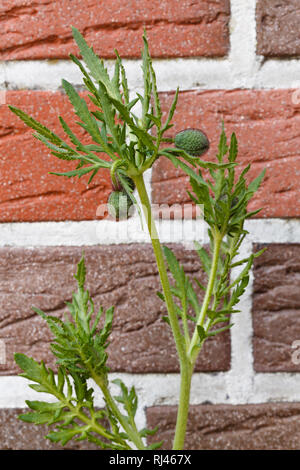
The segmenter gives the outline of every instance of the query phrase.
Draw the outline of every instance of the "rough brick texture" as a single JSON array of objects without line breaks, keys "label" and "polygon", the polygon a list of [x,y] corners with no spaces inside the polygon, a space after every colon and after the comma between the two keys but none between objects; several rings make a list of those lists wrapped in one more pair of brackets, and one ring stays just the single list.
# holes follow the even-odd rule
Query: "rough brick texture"
[{"label": "rough brick texture", "polygon": [[255,250],[267,246],[265,253],[255,260],[254,269],[253,320],[254,335],[253,339],[254,365],[255,370],[259,372],[294,371],[300,371],[300,345],[296,343],[293,349],[292,344],[300,339],[300,244],[271,244],[269,245],[256,245]]},{"label": "rough brick texture", "polygon": [[0,450],[86,450],[99,450],[98,447],[88,441],[80,442],[73,440],[69,441],[63,448],[61,445],[52,443],[49,439],[45,439],[51,428],[45,425],[40,425],[38,426],[18,420],[18,415],[30,411],[27,409],[12,408],[10,409],[1,408],[0,411]]},{"label": "rough brick texture", "polygon": [[[299,149],[300,141],[300,106],[293,103],[293,90],[224,90],[222,91],[188,91],[180,94],[174,118],[174,126],[169,132],[170,138],[179,131],[186,128],[200,128],[206,133],[211,143],[209,152],[205,154],[204,159],[215,161],[222,118],[225,123],[225,129],[228,135],[232,132],[236,132],[239,144],[239,155],[238,160],[243,168],[248,163],[252,164],[248,179],[254,179],[266,166],[267,172],[262,186],[249,205],[249,211],[264,207],[257,217],[296,217],[300,215],[299,199],[300,195],[299,181],[300,169]],[[183,203],[189,200],[186,190],[188,179],[180,170],[177,169],[164,157],[159,159],[153,170],[152,183],[153,190],[152,194],[153,202],[158,203]],[[162,106],[165,110],[169,109],[173,98],[173,93],[161,93]]]},{"label": "rough brick texture", "polygon": [[77,27],[84,35],[88,43],[92,44],[96,52],[104,58],[114,57],[115,47],[123,57],[139,57],[142,46],[143,27],[146,27],[153,57],[223,56],[227,53],[229,44],[228,22],[230,13],[229,0],[196,0],[154,0],[150,2],[145,0],[111,0],[99,3],[95,0],[86,0],[83,5],[82,0],[42,0],[37,3],[33,0],[11,0],[0,3],[0,21],[2,34],[0,40],[0,60],[58,58],[67,58],[69,53],[77,53],[78,51],[71,34],[71,26]]},{"label": "rough brick texture", "polygon": [[[191,406],[187,429],[185,449],[193,450],[300,450],[300,431],[299,427],[300,403],[271,403],[273,404],[249,405],[207,405]],[[156,436],[149,438],[150,442],[164,439],[163,449],[171,449],[174,429],[176,422],[176,407],[172,406],[157,407],[147,408],[148,426],[153,427],[159,425],[159,430]]]},{"label": "rough brick texture", "polygon": [[[177,357],[172,336],[168,325],[162,321],[162,315],[166,313],[165,306],[155,293],[160,289],[158,275],[151,246],[142,244],[84,248],[87,270],[87,285],[97,308],[101,305],[106,308],[115,304],[114,326],[109,349],[109,364],[112,370],[140,373],[155,372],[178,372]],[[6,364],[0,364],[0,375],[15,374],[18,370],[13,361],[13,352],[23,352],[39,360],[43,359],[48,365],[53,365],[53,358],[49,351],[50,334],[43,320],[30,309],[33,305],[52,315],[61,315],[65,309],[65,301],[71,301],[71,296],[76,287],[73,276],[82,253],[82,248],[72,247],[51,247],[34,249],[12,248],[0,248],[0,285],[1,289],[0,310],[0,339],[5,342],[7,359]],[[209,371],[228,370],[230,366],[230,341],[228,333],[223,333],[207,341],[197,364],[197,370]],[[186,272],[199,279],[205,280],[200,271],[200,262],[196,253],[175,245],[175,252],[185,267]]]},{"label": "rough brick texture", "polygon": [[256,9],[257,31],[257,53],[269,57],[283,56],[283,57],[300,55],[300,37],[299,33],[300,11],[300,5],[298,0],[287,0],[283,1],[265,0],[258,0]]},{"label": "rough brick texture", "polygon": [[[95,219],[98,205],[106,203],[111,189],[109,173],[107,170],[100,171],[88,187],[87,183],[90,175],[83,176],[80,180],[50,175],[49,172],[62,172],[71,170],[76,167],[76,162],[65,162],[53,156],[48,148],[32,136],[33,131],[26,126],[20,119],[11,112],[7,106],[3,105],[0,109],[0,222],[21,221],[45,221],[80,220]],[[58,92],[30,91],[11,91],[6,93],[6,102],[19,108],[47,126],[61,137],[70,142],[61,127],[58,118],[58,114],[62,116],[82,141],[86,143],[91,143],[90,138],[86,136],[83,129],[74,123],[79,119],[75,115],[66,95]]]}]

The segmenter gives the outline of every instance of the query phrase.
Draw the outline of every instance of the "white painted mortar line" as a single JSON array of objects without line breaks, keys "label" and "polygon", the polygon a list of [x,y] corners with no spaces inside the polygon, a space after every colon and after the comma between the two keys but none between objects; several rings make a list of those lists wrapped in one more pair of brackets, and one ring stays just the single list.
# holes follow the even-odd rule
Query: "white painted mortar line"
[{"label": "white painted mortar line", "polygon": [[[232,387],[229,381],[230,371],[226,372],[207,373],[195,373],[192,380],[191,405],[197,405],[207,402],[214,404],[236,404],[259,403],[281,401],[288,402],[299,401],[300,373],[285,373],[281,372],[271,373],[255,373],[253,382],[252,393],[240,395],[232,393]],[[141,405],[149,407],[151,406],[174,405],[178,404],[179,380],[179,374],[143,374],[113,373],[108,375],[111,381],[118,377],[130,388],[134,384]],[[36,392],[28,386],[31,382],[20,377],[13,375],[0,377],[0,408],[13,408],[26,406],[24,400],[48,399],[49,395]],[[95,402],[97,406],[103,405],[102,394],[95,389]],[[114,384],[112,390],[113,394],[118,391]]]},{"label": "white painted mortar line", "polygon": [[[139,219],[137,215],[126,221],[117,222],[102,220],[98,221],[64,222],[0,223],[0,246],[29,247],[33,248],[41,246],[86,246],[128,243],[140,243],[151,242],[146,231],[142,232]],[[253,219],[246,222],[245,227],[249,232],[247,239],[254,243],[300,243],[300,219]],[[172,221],[163,220],[159,225],[162,243],[184,243],[184,227],[189,227],[189,221]],[[203,240],[208,241],[204,224],[201,220],[197,222],[199,229],[197,233],[204,231]]]},{"label": "white painted mortar line", "polygon": [[[285,60],[281,59],[275,60],[269,59],[259,66],[260,62],[257,58],[255,65],[252,61],[252,68],[238,70],[238,65],[234,59],[186,59],[153,60],[154,66],[157,75],[158,89],[162,92],[174,91],[179,85],[181,91],[194,89],[209,90],[221,89],[229,90],[241,88],[251,89],[294,88],[300,88],[300,59]],[[0,89],[6,89],[4,82],[8,84],[8,89],[30,89],[56,91],[60,88],[62,78],[66,79],[76,86],[82,86],[82,77],[76,70],[76,65],[67,61],[61,61],[52,65],[47,61],[13,61],[5,64],[0,64],[5,73],[0,71]],[[140,89],[141,84],[140,61],[125,61],[125,66],[131,91]]]}]

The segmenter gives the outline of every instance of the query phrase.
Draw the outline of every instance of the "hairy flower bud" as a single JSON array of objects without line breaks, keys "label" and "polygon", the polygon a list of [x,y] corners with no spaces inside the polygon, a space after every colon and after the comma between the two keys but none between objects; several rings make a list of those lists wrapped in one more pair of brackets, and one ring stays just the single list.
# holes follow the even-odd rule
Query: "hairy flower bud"
[{"label": "hairy flower bud", "polygon": [[108,201],[107,208],[108,206],[108,212],[111,217],[117,220],[125,220],[129,218],[129,211],[133,203],[129,196],[125,192],[121,191],[113,191],[110,195]]},{"label": "hairy flower bud", "polygon": [[206,135],[202,130],[196,129],[191,128],[183,130],[176,134],[174,141],[176,147],[180,149],[184,150],[189,154],[193,156],[198,156],[202,155],[208,151],[209,147],[209,141]]}]

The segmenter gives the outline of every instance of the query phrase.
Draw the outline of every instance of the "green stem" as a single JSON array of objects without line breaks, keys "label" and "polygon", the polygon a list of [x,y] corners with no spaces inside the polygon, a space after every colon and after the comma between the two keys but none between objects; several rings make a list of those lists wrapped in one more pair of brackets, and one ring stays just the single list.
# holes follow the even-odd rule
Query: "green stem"
[{"label": "green stem", "polygon": [[155,256],[168,313],[170,324],[173,333],[180,364],[180,375],[181,373],[180,393],[174,442],[174,449],[179,450],[183,450],[188,416],[190,394],[191,380],[193,368],[187,357],[187,345],[184,337],[181,333],[177,315],[175,311],[173,299],[167,274],[167,271],[161,246],[152,213],[151,206],[145,186],[143,176],[139,175],[134,177],[134,181],[139,195],[149,232]]},{"label": "green stem", "polygon": [[161,283],[164,295],[169,317],[171,328],[173,333],[178,354],[180,362],[185,362],[186,355],[184,338],[181,333],[177,316],[175,311],[174,304],[169,282],[162,249],[155,224],[152,213],[151,206],[145,186],[143,176],[139,175],[133,178],[140,198],[147,225],[149,232],[158,269]]},{"label": "green stem", "polygon": [[188,328],[187,313],[188,306],[187,303],[186,293],[184,292],[183,291],[182,304],[182,321],[184,334],[185,338],[186,346],[189,347],[190,343],[190,336]]},{"label": "green stem", "polygon": [[116,417],[131,441],[136,445],[137,449],[141,450],[145,450],[145,446],[137,430],[135,424],[133,428],[126,420],[120,411],[109,391],[107,385],[100,376],[91,371],[92,378],[95,382],[100,388],[107,404],[111,409],[115,417]]},{"label": "green stem", "polygon": [[200,349],[196,347],[199,342],[199,337],[197,329],[197,326],[203,326],[208,308],[209,306],[215,282],[218,265],[219,256],[222,239],[222,235],[219,233],[215,233],[214,238],[214,250],[212,264],[210,272],[208,284],[206,290],[204,299],[200,313],[197,322],[189,348],[188,355],[193,365],[194,364],[198,355]]},{"label": "green stem", "polygon": [[115,417],[116,417],[131,441],[136,445],[137,449],[141,450],[145,450],[144,444],[141,438],[135,425],[131,426],[122,414],[110,393],[108,386],[108,382],[106,377],[101,377],[100,375],[96,374],[92,367],[91,368],[86,357],[81,353],[82,360],[87,364],[89,369],[91,377],[99,387],[101,390],[108,406],[109,406],[113,413]]},{"label": "green stem", "polygon": [[193,368],[192,364],[187,364],[181,368],[181,380],[180,387],[179,404],[178,408],[176,425],[173,446],[173,450],[184,450],[184,444],[188,417],[190,397],[191,383]]}]

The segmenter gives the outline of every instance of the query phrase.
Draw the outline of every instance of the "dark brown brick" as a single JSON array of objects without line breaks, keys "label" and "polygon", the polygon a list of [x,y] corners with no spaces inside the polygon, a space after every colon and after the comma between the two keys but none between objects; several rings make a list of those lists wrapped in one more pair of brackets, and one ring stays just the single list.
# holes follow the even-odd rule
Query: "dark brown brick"
[{"label": "dark brown brick", "polygon": [[[299,196],[299,178],[300,170],[299,147],[300,143],[299,126],[300,122],[299,105],[293,104],[293,90],[235,90],[183,91],[179,96],[178,103],[174,117],[174,127],[168,132],[168,137],[174,137],[177,132],[186,128],[194,128],[203,129],[210,141],[210,150],[204,155],[203,160],[215,161],[217,152],[222,120],[224,120],[226,133],[229,137],[232,132],[236,133],[239,145],[238,166],[237,172],[251,162],[251,169],[247,176],[250,181],[266,168],[266,175],[262,185],[249,204],[249,210],[264,209],[255,217],[300,217]],[[172,163],[163,156],[154,164],[152,176],[152,198],[154,203],[163,204],[184,203],[190,201],[187,192],[189,178],[180,170],[176,169]],[[175,94],[171,93],[161,93],[162,108],[166,111],[170,106]]]},{"label": "dark brown brick", "polygon": [[293,341],[300,341],[300,244],[272,244],[268,245],[255,245],[255,251],[267,246],[266,252],[254,261],[253,316],[253,324],[254,334],[253,338],[254,360],[254,367],[257,372],[300,371],[299,355],[296,348],[292,348]]},{"label": "dark brown brick", "polygon": [[39,426],[23,422],[18,419],[18,415],[28,412],[28,409],[13,408],[3,409],[0,409],[0,450],[85,450],[99,450],[99,447],[87,441],[78,441],[72,440],[67,443],[64,447],[58,444],[53,443],[48,439],[44,439],[51,429],[45,425],[39,425]]},{"label": "dark brown brick", "polygon": [[[164,304],[155,294],[160,288],[157,270],[150,245],[136,244],[84,248],[87,268],[87,285],[97,308],[102,305],[106,308],[115,304],[115,321],[109,349],[109,364],[113,371],[141,372],[173,372],[178,371],[177,359],[173,339],[168,325],[161,320],[165,310]],[[65,309],[65,302],[71,300],[71,296],[76,287],[73,275],[76,271],[76,265],[80,259],[83,247],[50,247],[33,249],[13,248],[0,248],[0,285],[1,289],[0,310],[0,339],[5,342],[7,351],[7,363],[0,365],[1,375],[17,373],[17,368],[13,361],[13,352],[23,352],[39,360],[43,359],[49,365],[53,365],[53,359],[49,351],[49,332],[42,319],[30,309],[33,305],[52,315],[61,315]],[[222,334],[210,339],[205,345],[197,365],[197,370],[210,371],[227,370],[230,366],[230,334]],[[200,262],[194,251],[188,251],[179,246],[175,246],[175,251],[188,273],[201,279]]]},{"label": "dark brown brick", "polygon": [[142,42],[143,28],[146,27],[152,55],[156,57],[224,56],[227,52],[229,45],[229,35],[228,26],[230,15],[230,0],[154,0],[150,2],[145,0],[107,0],[100,5],[97,0],[85,0],[83,9],[81,0],[44,0],[37,2],[33,0],[7,0],[0,5],[1,36],[0,41],[0,60],[59,58],[68,58],[69,53],[78,54],[78,49],[72,37],[71,26],[77,27],[84,35],[87,41],[101,57],[109,58],[115,57],[113,49],[117,49],[122,57],[140,57]]},{"label": "dark brown brick", "polygon": [[287,0],[283,1],[265,0],[258,0],[256,10],[257,32],[257,53],[269,57],[281,57],[298,56],[300,53],[300,37],[299,33],[300,11],[300,5],[298,0]]},{"label": "dark brown brick", "polygon": [[[271,404],[245,405],[191,405],[187,430],[185,449],[194,450],[288,450],[300,449],[300,431],[299,427],[300,403],[273,403]],[[158,426],[159,429],[156,436],[149,438],[150,443],[164,439],[163,449],[171,449],[176,419],[176,406],[156,406],[147,409],[147,417],[148,427]]]}]

